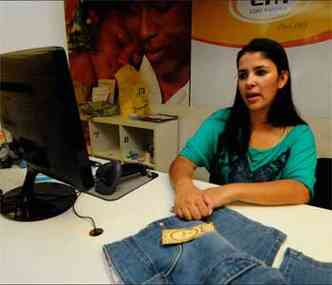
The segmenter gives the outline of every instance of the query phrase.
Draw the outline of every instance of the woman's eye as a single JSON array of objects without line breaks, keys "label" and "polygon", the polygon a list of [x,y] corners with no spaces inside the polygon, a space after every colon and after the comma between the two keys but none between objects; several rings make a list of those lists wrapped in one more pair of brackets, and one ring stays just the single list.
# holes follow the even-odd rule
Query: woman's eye
[{"label": "woman's eye", "polygon": [[247,78],[247,73],[243,72],[242,72],[238,74],[238,78],[239,80],[243,80]]},{"label": "woman's eye", "polygon": [[266,70],[257,70],[256,73],[256,75],[260,76],[264,76],[267,72]]}]

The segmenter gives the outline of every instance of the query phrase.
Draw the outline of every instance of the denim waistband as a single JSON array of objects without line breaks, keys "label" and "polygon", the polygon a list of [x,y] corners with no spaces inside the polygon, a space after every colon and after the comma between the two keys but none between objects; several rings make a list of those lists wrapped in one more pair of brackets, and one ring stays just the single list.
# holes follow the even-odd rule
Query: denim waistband
[{"label": "denim waistband", "polygon": [[284,276],[288,280],[289,284],[299,284],[304,285],[308,284],[317,285],[325,285],[332,284],[332,262],[321,262],[307,256],[300,252],[296,250],[291,248],[287,248],[282,262],[280,267],[280,271]]}]

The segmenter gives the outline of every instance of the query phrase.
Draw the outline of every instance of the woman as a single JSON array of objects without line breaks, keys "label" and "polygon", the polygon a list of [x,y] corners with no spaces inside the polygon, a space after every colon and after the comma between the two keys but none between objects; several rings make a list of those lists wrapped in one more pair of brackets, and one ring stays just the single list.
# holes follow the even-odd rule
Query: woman
[{"label": "woman", "polygon": [[[282,46],[270,39],[254,39],[246,46],[240,50],[237,56],[238,81],[234,105],[230,108],[222,109],[214,113],[205,121],[173,162],[170,168],[170,177],[175,189],[175,212],[178,216],[189,220],[204,218],[211,214],[213,209],[237,201],[263,205],[279,205],[307,203],[313,194],[313,187],[315,182],[316,152],[314,137],[310,128],[297,113],[292,99],[290,70],[286,53]],[[220,185],[201,191],[194,185],[192,179],[195,168],[205,166],[210,174],[210,182]]]}]

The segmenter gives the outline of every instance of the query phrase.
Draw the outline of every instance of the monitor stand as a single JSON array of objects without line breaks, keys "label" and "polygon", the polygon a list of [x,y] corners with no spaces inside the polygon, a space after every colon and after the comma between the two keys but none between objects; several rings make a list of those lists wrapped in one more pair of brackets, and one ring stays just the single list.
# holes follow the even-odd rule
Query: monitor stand
[{"label": "monitor stand", "polygon": [[9,219],[17,221],[35,221],[47,219],[61,214],[68,210],[74,204],[77,197],[74,188],[68,185],[54,182],[35,183],[35,179],[38,171],[28,166],[24,183],[22,187],[18,187],[5,193],[1,199],[1,214]]}]

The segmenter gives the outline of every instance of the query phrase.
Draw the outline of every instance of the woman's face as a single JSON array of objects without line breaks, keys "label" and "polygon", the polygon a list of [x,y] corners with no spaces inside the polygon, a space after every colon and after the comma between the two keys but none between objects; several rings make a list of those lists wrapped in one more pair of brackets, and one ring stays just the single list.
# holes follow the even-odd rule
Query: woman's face
[{"label": "woman's face", "polygon": [[134,39],[130,38],[127,30],[122,21],[121,15],[114,9],[110,5],[109,9],[100,25],[98,39],[96,43],[97,49],[96,53],[91,53],[98,78],[114,78],[115,73],[124,65],[131,64],[137,68],[141,59],[139,52],[139,45]]},{"label": "woman's face", "polygon": [[246,53],[239,59],[238,76],[238,86],[241,96],[249,110],[250,111],[268,111],[279,89],[284,87],[288,80],[288,72],[284,71],[279,75],[276,65],[269,59],[263,56],[262,52],[249,52],[251,53]]}]

